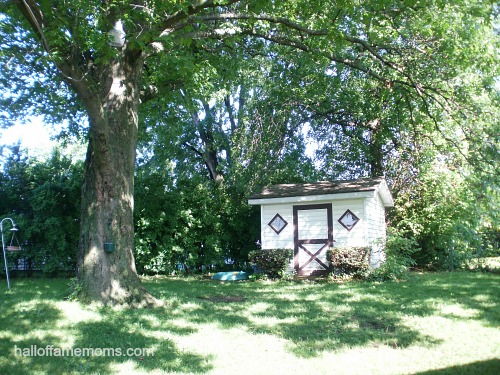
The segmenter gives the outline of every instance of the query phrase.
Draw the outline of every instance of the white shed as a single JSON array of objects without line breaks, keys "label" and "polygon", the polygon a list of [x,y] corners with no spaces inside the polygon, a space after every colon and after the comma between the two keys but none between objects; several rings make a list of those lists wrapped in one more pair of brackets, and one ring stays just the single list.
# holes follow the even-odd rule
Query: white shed
[{"label": "white shed", "polygon": [[293,267],[298,275],[324,274],[328,272],[329,266],[326,257],[327,250],[333,246],[362,246],[371,248],[370,263],[372,267],[377,267],[385,259],[381,246],[386,236],[385,209],[394,205],[392,196],[384,178],[365,178],[354,180],[296,184],[283,184],[266,187],[260,192],[252,195],[248,201],[250,205],[261,205],[261,239],[262,249],[289,248],[294,250]]}]

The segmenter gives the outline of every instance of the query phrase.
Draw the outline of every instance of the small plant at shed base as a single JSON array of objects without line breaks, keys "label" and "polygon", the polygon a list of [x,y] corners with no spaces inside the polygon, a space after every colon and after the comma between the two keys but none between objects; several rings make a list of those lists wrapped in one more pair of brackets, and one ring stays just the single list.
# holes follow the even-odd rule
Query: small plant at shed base
[{"label": "small plant at shed base", "polygon": [[328,251],[327,256],[331,266],[334,279],[357,278],[364,278],[369,271],[369,265],[370,247],[333,247]]},{"label": "small plant at shed base", "polygon": [[400,231],[390,228],[389,227],[385,247],[386,261],[378,268],[374,269],[368,274],[367,279],[371,281],[401,280],[407,277],[409,268],[416,264],[412,257],[414,253],[420,250],[416,241],[413,237],[409,236],[407,237]]},{"label": "small plant at shed base", "polygon": [[254,266],[262,273],[272,279],[282,278],[285,273],[293,254],[293,250],[289,249],[261,249],[252,251],[249,254],[249,259]]}]

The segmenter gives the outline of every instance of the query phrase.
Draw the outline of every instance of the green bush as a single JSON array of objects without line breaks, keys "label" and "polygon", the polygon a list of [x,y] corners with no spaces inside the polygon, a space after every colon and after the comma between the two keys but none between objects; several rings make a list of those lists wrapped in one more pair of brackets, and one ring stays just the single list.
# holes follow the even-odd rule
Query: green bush
[{"label": "green bush", "polygon": [[370,247],[348,247],[335,247],[330,249],[327,254],[328,260],[333,270],[333,275],[336,277],[342,276],[359,277],[364,277],[369,269],[369,263]]},{"label": "green bush", "polygon": [[371,270],[366,279],[373,281],[398,280],[406,277],[409,267],[415,265],[414,259],[412,258],[413,254],[419,250],[417,242],[414,238],[392,228],[388,228],[385,249],[386,260],[380,267]]},{"label": "green bush", "polygon": [[404,279],[406,278],[408,272],[408,268],[402,264],[398,262],[398,260],[392,257],[388,257],[384,263],[380,267],[371,270],[366,279],[370,281],[386,281],[390,280],[394,281]]},{"label": "green bush", "polygon": [[262,273],[273,279],[282,278],[289,263],[293,256],[293,249],[261,249],[252,251],[249,254],[249,261]]}]

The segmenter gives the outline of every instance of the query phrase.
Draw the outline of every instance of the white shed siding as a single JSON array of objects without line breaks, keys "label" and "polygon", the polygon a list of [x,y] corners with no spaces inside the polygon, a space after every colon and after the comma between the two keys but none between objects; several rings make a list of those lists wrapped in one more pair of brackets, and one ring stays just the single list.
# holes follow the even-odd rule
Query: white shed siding
[{"label": "white shed siding", "polygon": [[[282,204],[278,205],[261,205],[261,234],[262,248],[265,249],[284,248],[293,249],[294,245],[293,222],[293,212],[292,205],[288,204]],[[288,224],[278,235],[268,224],[274,217],[278,212]]]},{"label": "white shed siding", "polygon": [[[368,244],[366,237],[366,224],[364,203],[364,199],[354,199],[352,200],[337,200],[333,202],[333,232],[334,246],[367,246]],[[358,217],[361,220],[349,231],[340,224],[338,220],[348,209]]]},{"label": "white shed siding", "polygon": [[367,238],[370,242],[379,238],[380,238],[383,233],[385,228],[384,217],[384,208],[380,199],[378,195],[376,195],[372,198],[367,200],[366,204],[367,208]]},{"label": "white shed siding", "polygon": [[379,266],[381,262],[385,259],[383,252],[383,242],[386,236],[385,213],[385,208],[379,194],[375,194],[372,199],[367,200],[367,218],[368,236],[367,238],[372,248],[371,265],[375,267]]},{"label": "white shed siding", "polygon": [[[365,208],[365,198],[360,199],[338,200],[327,202],[317,202],[320,203],[332,203],[333,227],[333,232],[334,246],[368,246],[374,234],[372,229],[369,228],[369,223],[373,224],[373,220],[366,220],[365,211],[368,213],[371,207],[368,203]],[[289,248],[293,249],[294,245],[293,240],[293,204],[281,204],[277,205],[261,205],[261,221],[262,249],[283,248]],[[337,221],[348,209],[356,215],[360,220],[350,232]],[[288,224],[279,235],[268,224],[278,212]],[[319,213],[311,209],[311,213],[304,219],[313,222],[315,215]],[[308,236],[319,238],[324,238],[319,233],[316,235],[308,234]],[[300,211],[303,215],[307,215],[308,211]]]}]

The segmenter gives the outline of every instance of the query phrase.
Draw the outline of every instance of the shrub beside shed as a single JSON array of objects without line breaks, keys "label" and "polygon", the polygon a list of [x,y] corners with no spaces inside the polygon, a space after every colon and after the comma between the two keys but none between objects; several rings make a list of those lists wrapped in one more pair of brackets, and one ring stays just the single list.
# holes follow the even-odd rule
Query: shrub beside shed
[{"label": "shrub beside shed", "polygon": [[319,275],[328,273],[330,268],[327,259],[327,251],[332,246],[353,247],[370,247],[370,266],[377,267],[384,261],[383,246],[386,236],[385,209],[394,205],[392,196],[384,177],[378,178],[366,178],[344,181],[334,181],[300,184],[282,184],[265,187],[262,191],[254,194],[248,199],[249,205],[261,205],[261,239],[262,249],[289,248],[294,250],[293,267],[298,275]]}]

